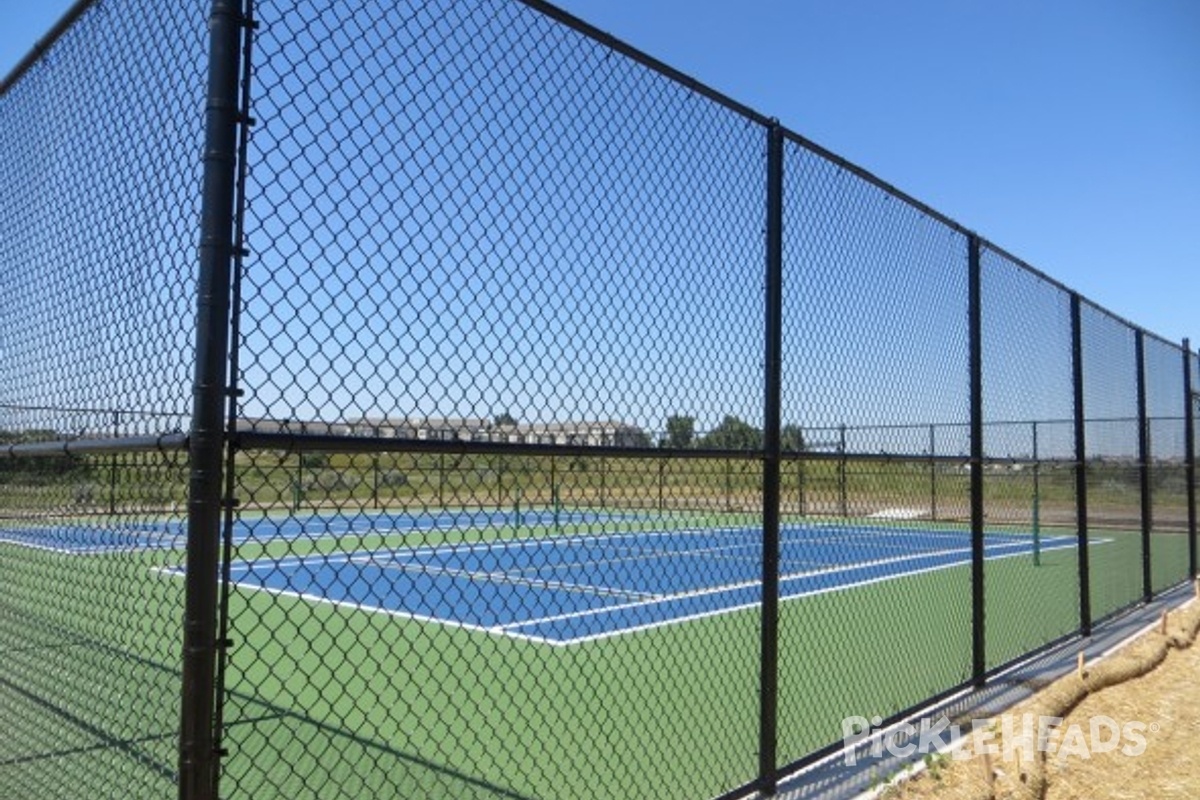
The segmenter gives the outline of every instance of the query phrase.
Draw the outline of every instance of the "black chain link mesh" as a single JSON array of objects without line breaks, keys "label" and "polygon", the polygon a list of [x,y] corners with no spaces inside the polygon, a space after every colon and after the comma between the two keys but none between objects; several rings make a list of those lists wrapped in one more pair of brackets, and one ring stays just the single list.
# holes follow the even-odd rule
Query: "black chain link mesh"
[{"label": "black chain link mesh", "polygon": [[[181,563],[187,460],[168,435],[158,447],[138,447],[134,439],[183,433],[190,413],[195,250],[202,133],[205,5],[198,2],[165,4],[148,13],[143,4],[109,0],[87,10],[0,98],[0,726],[0,796],[8,798],[110,797],[159,799],[176,793],[180,683],[179,651],[183,582],[171,571]],[[11,457],[8,447],[57,442],[60,455]],[[62,443],[104,439],[110,450],[62,455]]]},{"label": "black chain link mesh", "polygon": [[[967,340],[967,238],[837,164],[797,144],[789,143],[785,155],[783,424],[795,430],[800,453],[785,463],[782,492],[784,513],[780,686],[780,755],[788,762],[841,737],[841,721],[849,715],[888,716],[969,678],[971,618],[968,561],[936,563],[930,553],[969,546],[969,534],[959,522],[944,522],[961,511],[966,483],[961,464],[938,464],[920,456],[957,455],[955,429],[968,421]],[[894,636],[897,619],[914,620],[905,637]],[[931,521],[935,494],[941,501],[937,522]]]},{"label": "black chain link mesh", "polygon": [[[363,419],[490,421],[504,413],[525,425],[554,425],[570,420],[622,421],[654,432],[671,413],[690,414],[702,430],[715,427],[727,412],[746,420],[761,414],[763,131],[748,122],[516,3],[492,2],[471,5],[368,3],[334,12],[317,3],[262,4],[256,84],[247,229],[254,256],[246,275],[242,382],[247,416],[361,423]],[[713,319],[745,322],[718,329]]]},{"label": "black chain link mesh", "polygon": [[[770,749],[761,712],[778,699],[776,766],[803,761],[841,737],[846,716],[892,717],[1080,627],[1071,293],[983,242],[980,267],[983,463],[972,464],[971,256],[980,239],[789,133],[778,163],[769,122],[527,2],[320,2],[255,3],[247,175],[231,357],[227,555],[217,651],[221,797],[686,798],[750,794]],[[206,1],[153,9],[105,0],[80,17],[0,99],[0,712],[0,797],[164,797],[177,793],[186,494],[195,336],[196,252],[204,149]],[[1161,591],[1188,576],[1186,402],[1181,349],[1143,334],[1149,461],[1140,463],[1137,330],[1085,303],[1081,327],[1091,617],[1109,616],[1143,598],[1143,523],[1148,523],[1151,589]],[[772,450],[768,352],[772,240],[782,245],[779,669],[761,675],[773,620],[762,611]],[[972,499],[983,499],[983,606],[972,606]],[[773,167],[783,168],[782,233],[768,216]],[[983,609],[983,653],[973,652],[973,621]]]},{"label": "black chain link mesh", "polygon": [[1200,424],[1200,359],[1194,354],[1190,354],[1192,384],[1190,388],[1193,426],[1191,446],[1192,482],[1191,506],[1192,522],[1191,528],[1192,542],[1189,554],[1189,573],[1195,578],[1197,563],[1200,558],[1200,530],[1195,523],[1196,506],[1196,497],[1200,484],[1196,472],[1196,465],[1200,457],[1200,434],[1196,434],[1195,427]]},{"label": "black chain link mesh", "polygon": [[1140,519],[1139,437],[1136,338],[1134,328],[1092,305],[1085,305],[1081,312],[1087,455],[1089,550],[1091,609],[1095,620],[1138,601],[1142,595],[1142,551]]},{"label": "black chain link mesh", "polygon": [[0,147],[4,154],[4,213],[0,217],[0,241],[5,265],[0,301],[8,312],[0,361],[0,383],[4,392],[0,414],[19,406],[21,426],[66,433],[106,436],[113,434],[113,414],[121,414],[117,435],[156,433],[178,428],[189,412],[194,298],[193,264],[199,176],[198,139],[203,110],[203,3],[184,3],[163,14],[143,15],[129,3],[114,2],[95,6],[5,96],[0,112]]},{"label": "black chain link mesh", "polygon": [[[701,556],[669,558],[697,536],[664,531],[729,526],[727,567],[744,582],[756,575],[760,544],[747,523],[761,506],[761,465],[751,457],[663,461],[620,454],[665,443],[732,451],[761,448],[765,130],[516,3],[367,3],[333,9],[313,3],[261,4],[248,208],[240,373],[247,424],[396,440],[380,454],[243,452],[237,479],[242,505],[231,611],[236,647],[229,675],[226,788],[232,796],[357,797],[364,790],[409,796],[629,797],[706,795],[737,786],[754,767],[758,628],[755,589],[745,589],[744,610],[692,625],[662,624],[676,616],[707,615],[714,603],[669,598],[710,589],[711,569]],[[483,448],[510,445],[615,448],[609,455],[520,456]],[[437,452],[404,453],[416,441]]]},{"label": "black chain link mesh", "polygon": [[1075,630],[1079,626],[1075,475],[1074,401],[1073,397],[1071,295],[1002,254],[986,247],[982,255],[982,292],[984,451],[991,462],[984,471],[986,530],[997,533],[997,543],[988,551],[985,571],[987,666],[998,666]]},{"label": "black chain link mesh", "polygon": [[1188,446],[1185,427],[1188,396],[1184,381],[1183,352],[1179,347],[1150,336],[1145,336],[1145,353],[1147,417],[1150,453],[1151,539],[1152,589],[1157,592],[1186,580],[1188,576],[1188,522],[1186,458]]}]

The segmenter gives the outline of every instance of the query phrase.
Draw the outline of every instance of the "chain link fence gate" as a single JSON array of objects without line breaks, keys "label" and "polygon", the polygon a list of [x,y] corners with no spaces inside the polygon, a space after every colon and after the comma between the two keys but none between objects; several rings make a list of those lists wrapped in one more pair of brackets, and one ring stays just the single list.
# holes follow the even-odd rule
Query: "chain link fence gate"
[{"label": "chain link fence gate", "polygon": [[129,0],[81,2],[0,88],[0,709],[0,793],[7,797],[741,797],[773,791],[780,776],[836,750],[847,715],[895,719],[1195,576],[1196,356],[1105,311],[932,209],[768,119],[541,2],[193,2],[149,13]]}]

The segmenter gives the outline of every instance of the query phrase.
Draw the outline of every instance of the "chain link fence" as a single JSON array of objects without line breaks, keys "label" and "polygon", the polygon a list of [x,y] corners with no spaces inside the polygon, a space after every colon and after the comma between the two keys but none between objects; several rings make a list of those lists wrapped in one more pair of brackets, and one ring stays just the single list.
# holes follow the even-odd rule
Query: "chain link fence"
[{"label": "chain link fence", "polygon": [[78,4],[43,51],[6,80],[0,93],[0,711],[0,795],[163,797],[732,798],[772,792],[779,778],[836,750],[847,716],[894,721],[1196,576],[1196,355],[1121,320],[942,215],[781,126],[539,1],[419,2],[195,1],[148,14],[128,0]]},{"label": "chain link fence", "polygon": [[181,445],[189,424],[195,300],[194,262],[203,134],[206,3],[173,3],[149,13],[134,2],[108,2],[79,8],[50,49],[4,84],[0,105],[0,483],[0,793],[7,798],[115,797],[162,798],[176,793],[180,696],[179,644],[183,586],[163,572],[180,565],[186,534],[184,519],[189,463]]}]

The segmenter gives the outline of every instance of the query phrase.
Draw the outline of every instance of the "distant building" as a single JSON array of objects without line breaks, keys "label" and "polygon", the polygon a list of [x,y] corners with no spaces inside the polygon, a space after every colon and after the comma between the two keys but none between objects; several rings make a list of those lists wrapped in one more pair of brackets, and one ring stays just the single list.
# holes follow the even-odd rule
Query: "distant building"
[{"label": "distant building", "polygon": [[269,433],[275,433],[305,435],[324,435],[341,436],[349,434],[350,426],[343,423],[333,423],[324,421],[260,418],[239,418],[235,427],[238,432]]},{"label": "distant building", "polygon": [[584,446],[636,447],[647,445],[648,438],[642,428],[615,420],[541,423],[519,423],[515,425],[498,425],[486,419],[425,417],[414,418],[364,417],[350,422],[336,422],[259,418],[243,418],[238,421],[237,430],[247,432],[370,437],[423,441],[447,441]]},{"label": "distant building", "polygon": [[522,424],[515,427],[523,443],[586,446],[634,447],[646,445],[648,439],[642,428],[617,421],[596,421],[590,422],[545,423]]}]

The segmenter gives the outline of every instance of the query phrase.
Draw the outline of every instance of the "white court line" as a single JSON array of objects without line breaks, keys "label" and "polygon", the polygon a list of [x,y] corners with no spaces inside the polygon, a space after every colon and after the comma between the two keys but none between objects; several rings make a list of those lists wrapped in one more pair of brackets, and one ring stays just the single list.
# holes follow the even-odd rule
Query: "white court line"
[{"label": "white court line", "polygon": [[[550,536],[539,538],[504,539],[480,542],[447,543],[402,549],[406,556],[453,554],[474,552],[478,550],[523,549],[602,542],[606,543],[621,539],[640,539],[685,536],[701,536],[717,534],[757,533],[759,529],[746,526],[723,526],[718,528],[688,527],[676,529],[610,532],[582,535],[576,533],[566,537]],[[870,537],[877,534],[901,536],[917,534],[942,538],[951,538],[961,541],[966,533],[957,531],[932,531],[865,526],[847,526],[842,530],[850,532],[832,536],[795,538],[783,544],[800,544],[830,542],[844,542],[857,532]],[[301,556],[290,556],[277,559],[263,558],[234,563],[232,569],[252,570],[255,564],[268,561],[278,568],[304,564],[310,559],[328,563],[338,563],[380,552],[380,548],[334,554],[312,554]],[[839,530],[834,523],[788,523],[801,532]],[[394,529],[395,533],[425,532]],[[1013,534],[995,534],[1009,537]]]},{"label": "white court line", "polygon": [[[737,591],[762,584],[758,580],[684,592],[636,602],[488,627],[394,609],[328,598],[324,596],[235,582],[239,588],[301,598],[326,604],[422,622],[429,622],[560,647],[564,647],[760,607],[761,601],[723,608],[570,639],[553,639],[524,633],[513,629],[540,625],[566,619],[601,615],[620,610],[686,600],[696,597]],[[615,538],[656,537],[754,530],[738,526],[717,529],[701,528],[660,531],[636,531],[580,537],[508,540],[457,545],[442,545],[405,551],[405,555],[452,553],[494,548],[506,544],[542,546],[581,543],[591,541],[609,541]],[[780,585],[819,575],[850,571],[925,558],[970,553],[970,548],[958,548],[951,550],[918,553],[790,574],[781,578]],[[949,563],[783,596],[784,601],[842,591],[891,580],[962,566],[969,562],[954,560]],[[316,559],[325,564],[348,562],[356,557],[365,557],[378,550],[331,556],[305,556],[271,562],[276,566],[304,564],[307,559]],[[993,551],[1022,548],[1016,553],[987,556],[985,560],[997,560],[1032,554],[1025,539],[989,546]],[[1075,539],[1066,535],[1043,539],[1042,550],[1064,549],[1075,546]],[[159,568],[151,571],[178,576],[185,574],[182,567]],[[1089,544],[1107,544],[1111,539],[1089,539]],[[256,562],[243,562],[243,570],[252,571]],[[960,533],[947,534],[961,540]]]},{"label": "white court line", "polygon": [[[586,544],[590,542],[611,542],[618,539],[664,537],[722,533],[753,532],[754,529],[739,527],[718,528],[687,528],[667,530],[628,531],[582,535],[575,534],[563,537],[551,536],[540,538],[506,539],[478,542],[448,543],[418,547],[406,547],[394,552],[408,557],[413,556],[471,553],[480,550],[489,551],[508,549],[516,550]],[[385,547],[332,554],[310,554],[302,556],[287,556],[276,559],[267,557],[233,563],[230,568],[252,571],[257,564],[268,562],[277,567],[299,566],[311,560],[327,564],[342,563],[357,558],[366,557],[383,551],[388,552]]]},{"label": "white court line", "polygon": [[[734,592],[761,586],[761,580],[755,579],[738,583],[702,588],[661,596],[656,599],[567,613],[510,624],[502,627],[520,627],[605,614],[616,611],[662,604],[701,597]],[[813,577],[882,566],[905,561],[931,557],[929,553],[920,553],[846,565],[842,564],[781,576],[780,585]],[[950,551],[941,551],[939,555],[970,553],[970,549]]]},{"label": "white court line", "polygon": [[[558,647],[563,646],[562,642],[555,640],[503,630],[498,627],[478,625],[374,605],[330,598],[325,595],[244,583],[235,580],[233,584],[237,589],[252,592],[261,592],[275,596],[289,597],[315,603],[402,619],[434,624],[496,636],[533,642]],[[154,567],[149,570],[151,574],[158,574],[173,577],[182,577],[186,574],[181,567]]]},{"label": "white court line", "polygon": [[402,572],[434,577],[443,576],[479,581],[547,589],[557,589],[569,592],[606,596],[641,598],[658,598],[663,596],[654,594],[601,586],[527,578],[503,572],[497,573],[460,569],[443,568],[429,569],[419,565],[406,565],[397,561],[388,564],[380,563],[373,558],[357,559],[351,563],[371,564],[381,569],[396,569]]},{"label": "white court line", "polygon": [[[8,544],[42,552],[48,552],[63,555],[90,555],[157,552],[183,548],[177,544],[178,538],[165,539],[160,542],[148,540],[144,542],[121,544],[91,545],[76,547],[53,546],[0,535],[0,544]],[[121,531],[105,531],[112,533]]]},{"label": "white court line", "polygon": [[[627,608],[643,607],[689,599],[693,597],[737,591],[761,585],[761,580],[746,583],[682,593],[665,597],[661,600],[626,604],[507,624],[498,628],[508,634],[510,628],[519,628],[567,619],[601,615]],[[721,608],[620,629],[579,637],[551,640],[556,646],[566,646],[609,638],[639,631],[647,630],[761,607],[761,601]],[[781,596],[782,602],[847,590],[891,580],[929,573],[966,565],[970,561],[956,560],[949,563],[921,569],[906,571],[818,589]],[[919,558],[936,557],[926,553],[915,556],[902,557],[789,575],[780,579],[780,585],[817,575],[844,572]],[[995,560],[1030,555],[1030,551],[988,556],[985,560]],[[1043,547],[1042,550],[1067,549],[1071,542]],[[969,549],[942,551],[935,555],[947,555],[957,553],[971,553]]]},{"label": "white court line", "polygon": [[63,555],[89,555],[120,551],[110,547],[95,546],[86,548],[78,548],[55,547],[43,544],[37,544],[23,540],[5,537],[0,537],[0,544],[8,544],[42,552],[48,552]]},{"label": "white court line", "polygon": [[[622,539],[639,539],[720,534],[754,533],[757,529],[741,526],[728,526],[719,528],[686,528],[671,530],[633,531],[532,539],[506,539],[482,542],[440,544],[385,552],[411,559],[422,556],[456,555],[481,551],[542,549],[599,542],[606,544]],[[325,565],[356,562],[376,555],[382,551],[378,548],[333,554],[310,554],[302,556],[290,556],[277,559],[263,558],[231,564],[231,571],[253,572],[256,565],[266,562],[277,568],[300,566],[312,561]],[[803,544],[846,541],[847,536],[840,536],[797,539],[786,544]],[[902,534],[906,532],[885,528],[872,528],[868,526],[854,526],[847,529],[854,532],[877,531],[886,534]],[[643,550],[643,555],[666,555],[681,556],[706,552],[702,550],[654,551],[648,554]],[[887,559],[857,562],[849,567],[889,563]],[[896,557],[900,559],[925,557],[931,553],[923,552]],[[997,547],[1025,546],[1024,541],[993,545]],[[938,534],[961,541],[962,535],[956,532]],[[605,559],[589,563],[616,563],[619,559]],[[831,531],[834,525],[822,524],[814,527]],[[800,578],[810,573],[794,573]],[[740,545],[730,544],[727,548],[735,548]],[[737,585],[728,585],[724,588],[737,588]],[[958,552],[954,551],[938,551],[938,553]],[[811,528],[799,528],[805,532]],[[752,541],[743,546],[754,545]]]}]

